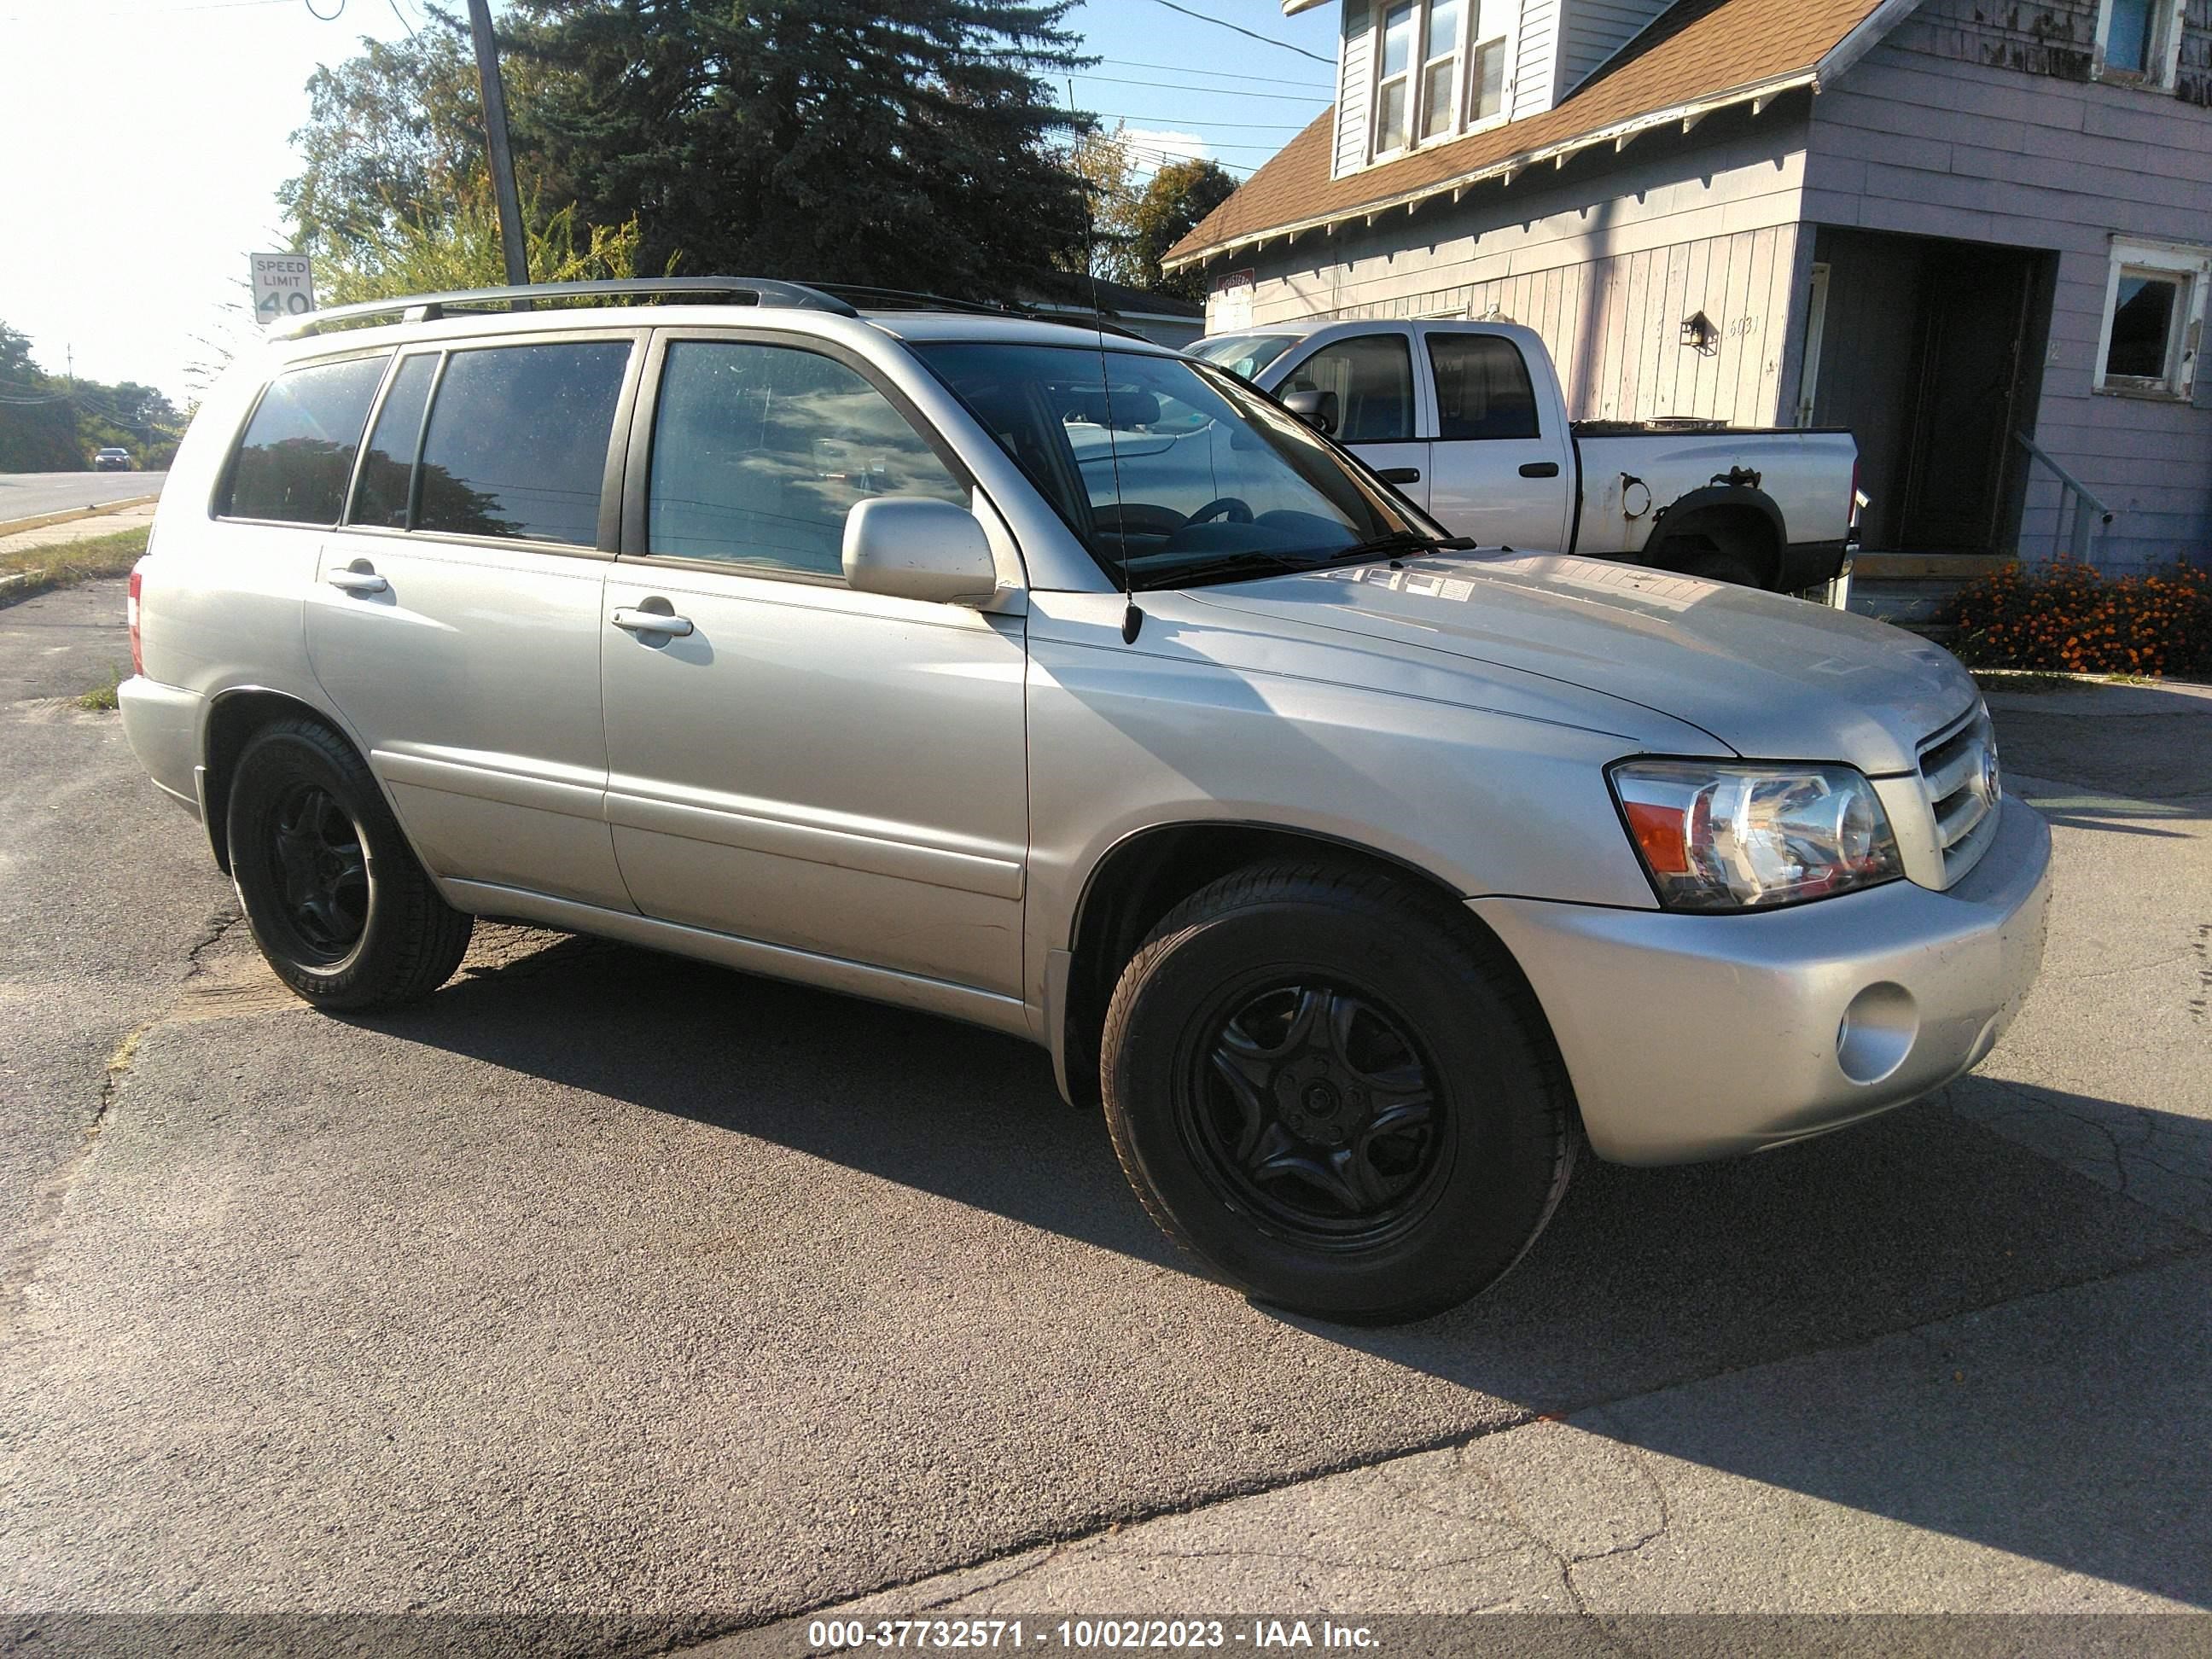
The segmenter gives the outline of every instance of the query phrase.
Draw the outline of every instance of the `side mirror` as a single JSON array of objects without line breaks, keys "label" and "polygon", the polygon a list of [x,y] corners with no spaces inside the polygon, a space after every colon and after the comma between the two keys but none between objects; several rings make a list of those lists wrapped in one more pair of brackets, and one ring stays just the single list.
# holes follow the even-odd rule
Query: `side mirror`
[{"label": "side mirror", "polygon": [[1333,435],[1337,429],[1339,416],[1338,398],[1334,392],[1317,388],[1309,388],[1285,392],[1279,400],[1291,413],[1324,435]]},{"label": "side mirror", "polygon": [[846,581],[854,590],[931,602],[979,605],[988,600],[998,586],[996,566],[983,527],[968,509],[946,501],[927,498],[888,496],[864,500],[848,512],[843,533],[842,562]]}]

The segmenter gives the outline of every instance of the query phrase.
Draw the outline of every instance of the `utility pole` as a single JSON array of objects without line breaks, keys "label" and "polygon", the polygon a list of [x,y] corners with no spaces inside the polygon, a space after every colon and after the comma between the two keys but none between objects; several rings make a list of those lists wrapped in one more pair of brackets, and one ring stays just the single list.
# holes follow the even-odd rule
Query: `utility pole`
[{"label": "utility pole", "polygon": [[467,0],[483,109],[490,169],[495,187],[507,281],[510,286],[525,286],[529,281],[523,228],[509,141],[503,86],[488,0]]}]

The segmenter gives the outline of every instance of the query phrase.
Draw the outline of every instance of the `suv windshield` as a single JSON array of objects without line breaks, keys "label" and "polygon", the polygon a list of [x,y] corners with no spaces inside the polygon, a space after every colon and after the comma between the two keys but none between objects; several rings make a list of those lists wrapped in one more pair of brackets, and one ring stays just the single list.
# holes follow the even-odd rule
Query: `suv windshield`
[{"label": "suv windshield", "polygon": [[1248,380],[1261,373],[1298,341],[1299,337],[1291,335],[1255,334],[1226,336],[1200,340],[1189,347],[1190,353]]},{"label": "suv windshield", "polygon": [[1274,403],[1231,377],[1179,357],[1077,346],[948,343],[915,349],[1018,465],[1115,580],[1141,588],[1172,587],[1370,559],[1443,542],[1445,534]]}]

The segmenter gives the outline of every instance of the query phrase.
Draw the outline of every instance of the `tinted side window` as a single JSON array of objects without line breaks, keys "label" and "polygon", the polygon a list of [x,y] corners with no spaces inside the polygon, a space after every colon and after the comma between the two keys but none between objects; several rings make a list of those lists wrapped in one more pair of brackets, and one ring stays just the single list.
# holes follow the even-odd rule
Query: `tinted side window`
[{"label": "tinted side window", "polygon": [[277,376],[262,398],[242,436],[219,512],[227,516],[326,526],[337,523],[370,402],[389,361],[388,354],[294,369]]},{"label": "tinted side window", "polygon": [[624,342],[528,344],[471,349],[452,354],[439,386],[422,445],[416,529],[482,536],[532,538],[590,547],[597,543],[602,483],[612,423],[630,346]]},{"label": "tinted side window", "polygon": [[852,507],[872,496],[917,495],[966,504],[968,493],[897,409],[859,374],[834,359],[806,350],[750,343],[679,342],[670,345],[655,415],[647,507],[647,545],[653,553],[840,576],[844,522]]},{"label": "tinted side window", "polygon": [[1444,439],[1532,439],[1540,435],[1533,385],[1521,351],[1509,340],[1498,336],[1437,334],[1428,338],[1438,404],[1438,435]]},{"label": "tinted side window", "polygon": [[1410,349],[1402,335],[1375,335],[1343,340],[1322,349],[1298,366],[1278,389],[1278,394],[1311,388],[1336,393],[1340,426],[1334,436],[1346,443],[1407,441],[1414,437],[1414,392]]},{"label": "tinted side window", "polygon": [[407,522],[410,483],[426,404],[439,358],[435,353],[407,358],[400,366],[386,396],[363,461],[349,520],[353,524],[404,528]]}]

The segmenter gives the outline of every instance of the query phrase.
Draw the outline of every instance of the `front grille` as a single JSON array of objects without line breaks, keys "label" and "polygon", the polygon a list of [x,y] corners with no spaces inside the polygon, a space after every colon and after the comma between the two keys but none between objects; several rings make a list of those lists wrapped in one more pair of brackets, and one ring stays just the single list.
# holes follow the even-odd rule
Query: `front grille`
[{"label": "front grille", "polygon": [[1972,712],[1927,742],[1921,750],[1921,775],[1943,863],[1945,888],[1953,885],[1977,864],[1995,836],[1999,812],[2001,786],[1995,735],[1986,708],[1978,703]]}]

